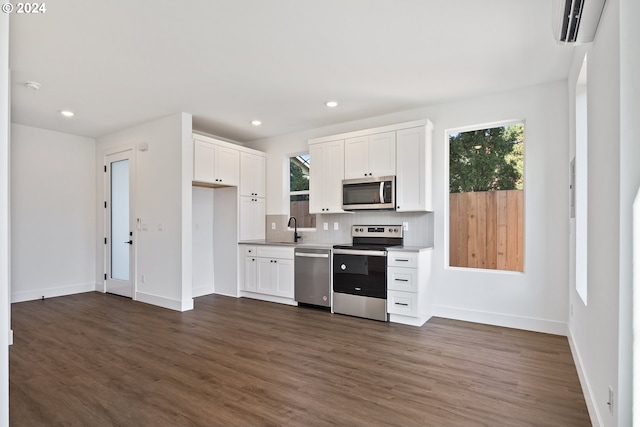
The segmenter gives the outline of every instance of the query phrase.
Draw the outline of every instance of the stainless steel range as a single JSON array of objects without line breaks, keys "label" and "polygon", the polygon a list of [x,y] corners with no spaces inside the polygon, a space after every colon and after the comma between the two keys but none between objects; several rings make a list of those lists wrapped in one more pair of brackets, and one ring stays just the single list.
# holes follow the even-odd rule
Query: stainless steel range
[{"label": "stainless steel range", "polygon": [[387,247],[402,245],[403,241],[402,225],[353,225],[351,231],[353,241],[351,245],[335,245],[333,252],[333,305],[335,313],[343,314],[383,321],[388,321],[387,308],[387,287],[386,283]]}]

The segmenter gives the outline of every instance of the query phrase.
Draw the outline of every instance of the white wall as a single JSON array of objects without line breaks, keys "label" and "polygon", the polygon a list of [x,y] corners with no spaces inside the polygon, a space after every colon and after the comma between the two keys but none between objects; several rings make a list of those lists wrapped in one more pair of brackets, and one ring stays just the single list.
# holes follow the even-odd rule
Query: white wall
[{"label": "white wall", "polygon": [[[568,264],[568,230],[568,169],[567,82],[557,82],[499,94],[439,105],[251,142],[249,147],[268,152],[267,173],[267,212],[272,215],[287,213],[286,186],[282,184],[287,172],[282,168],[282,158],[288,154],[306,149],[308,139],[316,137],[427,118],[435,124],[433,156],[435,229],[433,261],[434,315],[566,335]],[[454,269],[445,266],[445,217],[448,188],[446,180],[447,146],[446,130],[455,128],[507,120],[526,120],[525,153],[525,244],[524,273],[515,273]]]},{"label": "white wall", "polygon": [[0,427],[8,427],[9,423],[9,363],[8,352],[10,328],[10,291],[9,278],[10,272],[9,268],[10,264],[9,199],[9,154],[10,113],[9,90],[9,14],[0,14]]},{"label": "white wall", "polygon": [[11,138],[11,254],[12,302],[16,302],[90,291],[94,290],[96,270],[94,253],[96,244],[95,219],[96,212],[95,185],[95,141],[91,139],[17,124],[13,124]]},{"label": "white wall", "polygon": [[[588,297],[586,306],[572,285],[568,294],[574,311],[569,321],[570,339],[590,414],[594,425],[610,426],[627,425],[619,415],[618,398],[620,391],[618,387],[619,363],[619,308],[621,269],[621,237],[625,232],[630,234],[630,229],[623,231],[624,227],[631,226],[630,218],[624,226],[621,222],[621,185],[627,178],[622,176],[620,121],[620,57],[619,0],[611,0],[606,3],[595,40],[591,45],[580,47],[576,51],[569,78],[569,99],[574,99],[575,85],[585,48],[588,52],[588,172],[588,222],[587,277]],[[614,410],[611,414],[607,403],[609,386],[614,390]],[[637,169],[637,158],[625,160],[628,168]],[[628,176],[637,183],[637,170]],[[575,148],[575,135],[572,131],[570,145]],[[576,108],[570,101],[570,109]]]},{"label": "white wall", "polygon": [[[97,140],[96,163],[98,170],[103,169],[105,153],[116,148],[129,147],[133,149],[136,163],[136,174],[134,188],[134,215],[147,225],[147,231],[134,231],[134,238],[137,261],[134,299],[176,310],[188,310],[193,308],[192,287],[192,194],[191,186],[192,164],[191,115],[178,113],[111,134]],[[101,283],[104,272],[104,244],[97,244],[97,281]],[[104,176],[99,173],[95,185],[99,205],[104,199]],[[99,236],[104,236],[104,209],[98,209],[96,228]],[[137,146],[142,143],[148,144],[148,151],[139,151]],[[141,280],[141,275],[145,275],[145,284]]]},{"label": "white wall", "polygon": [[192,211],[193,219],[192,229],[193,239],[193,297],[214,293],[214,189],[210,188],[193,187],[192,190],[193,212]]}]

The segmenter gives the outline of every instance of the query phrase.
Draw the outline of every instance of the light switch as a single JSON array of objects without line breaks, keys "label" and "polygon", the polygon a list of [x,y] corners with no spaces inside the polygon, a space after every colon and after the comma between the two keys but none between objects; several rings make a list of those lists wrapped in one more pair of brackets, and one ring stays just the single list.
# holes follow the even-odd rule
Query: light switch
[{"label": "light switch", "polygon": [[271,229],[274,230],[276,229],[276,224],[277,223],[273,222],[271,224]]},{"label": "light switch", "polygon": [[338,222],[334,222],[334,224],[333,229],[335,230],[339,230],[339,224]]},{"label": "light switch", "polygon": [[407,222],[403,222],[403,229],[404,231],[408,231],[409,229],[409,223]]},{"label": "light switch", "polygon": [[323,228],[324,230],[328,230],[329,229],[328,227],[328,223],[326,222],[323,223]]}]

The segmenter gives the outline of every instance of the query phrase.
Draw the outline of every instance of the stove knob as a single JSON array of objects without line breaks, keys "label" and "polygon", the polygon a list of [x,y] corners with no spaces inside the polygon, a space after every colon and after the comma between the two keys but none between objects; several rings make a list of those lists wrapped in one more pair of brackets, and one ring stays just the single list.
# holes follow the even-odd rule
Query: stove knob
[{"label": "stove knob", "polygon": [[360,228],[359,231],[362,232],[365,230],[362,228]]},{"label": "stove knob", "polygon": [[390,233],[394,231],[393,230],[392,228],[388,228],[390,229],[388,230]]},{"label": "stove knob", "polygon": [[396,228],[394,228],[394,232],[397,233],[398,231],[398,229]]},{"label": "stove knob", "polygon": [[347,266],[345,264],[341,264],[341,267],[340,265],[341,270],[346,270]]}]

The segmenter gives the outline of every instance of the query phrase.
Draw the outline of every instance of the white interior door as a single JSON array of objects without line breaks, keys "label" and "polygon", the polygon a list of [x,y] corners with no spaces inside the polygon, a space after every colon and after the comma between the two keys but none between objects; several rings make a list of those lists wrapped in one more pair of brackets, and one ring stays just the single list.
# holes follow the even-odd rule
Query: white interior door
[{"label": "white interior door", "polygon": [[132,203],[132,173],[131,150],[106,156],[106,237],[106,279],[105,288],[106,292],[131,298],[133,294],[134,258],[133,222],[131,209]]}]

